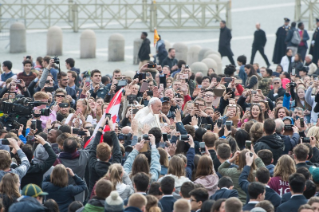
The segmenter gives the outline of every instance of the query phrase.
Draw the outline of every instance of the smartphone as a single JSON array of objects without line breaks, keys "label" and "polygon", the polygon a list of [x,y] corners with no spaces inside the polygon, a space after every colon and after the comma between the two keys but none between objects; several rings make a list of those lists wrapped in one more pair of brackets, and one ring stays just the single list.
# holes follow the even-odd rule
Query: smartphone
[{"label": "smartphone", "polygon": [[53,92],[55,90],[54,87],[45,87],[44,90],[46,92]]},{"label": "smartphone", "polygon": [[220,128],[221,128],[222,124],[222,119],[218,119],[217,122],[217,127]]},{"label": "smartphone", "polygon": [[144,73],[139,73],[139,81],[140,81],[146,78],[146,74]]},{"label": "smartphone", "polygon": [[162,133],[163,139],[164,141],[168,141],[168,138],[167,133]]},{"label": "smartphone", "polygon": [[292,73],[291,73],[294,77],[295,73],[295,68],[292,68]]},{"label": "smartphone", "polygon": [[156,64],[148,64],[147,68],[148,67],[149,68],[156,68]]},{"label": "smartphone", "polygon": [[205,146],[205,142],[201,142],[199,143],[200,149],[200,151],[201,155],[205,154],[206,151]]},{"label": "smartphone", "polygon": [[233,89],[232,91],[232,88],[227,88],[226,91],[226,93],[232,93]]},{"label": "smartphone", "polygon": [[213,91],[216,96],[219,97],[223,96],[223,94],[225,90],[226,89],[220,89],[214,88]]},{"label": "smartphone", "polygon": [[226,121],[226,126],[228,131],[231,131],[231,126],[232,128],[233,122],[231,121]]},{"label": "smartphone", "polygon": [[246,107],[246,110],[244,111],[250,111],[250,107]]},{"label": "smartphone", "polygon": [[[108,117],[110,121],[111,117],[111,114],[110,113],[106,113],[105,115],[106,119]],[[106,124],[108,124],[108,121],[106,121]]]},{"label": "smartphone", "polygon": [[9,141],[6,139],[2,139],[1,142],[2,145],[10,145]]},{"label": "smartphone", "polygon": [[251,149],[251,140],[246,140],[245,142],[245,146],[247,149]]},{"label": "smartphone", "polygon": [[240,79],[235,79],[235,84],[242,84],[242,80]]},{"label": "smartphone", "polygon": [[147,91],[147,96],[153,96],[153,91]]},{"label": "smartphone", "polygon": [[305,127],[304,124],[304,118],[300,118],[300,125],[303,129]]},{"label": "smartphone", "polygon": [[181,135],[179,136],[179,140],[184,141],[188,141],[189,140],[189,136],[187,134],[185,135]]},{"label": "smartphone", "polygon": [[310,143],[310,137],[303,137],[301,138],[303,143]]},{"label": "smartphone", "polygon": [[203,128],[207,129],[208,130],[212,130],[212,125],[210,124],[201,124],[200,127]]},{"label": "smartphone", "polygon": [[9,93],[9,99],[15,99],[16,95],[16,93]]},{"label": "smartphone", "polygon": [[72,131],[73,134],[79,134],[80,130],[79,128],[73,128]]},{"label": "smartphone", "polygon": [[83,136],[81,135],[86,135],[86,131],[80,131],[79,130],[78,135]]},{"label": "smartphone", "polygon": [[291,124],[287,124],[289,125],[284,125],[284,130],[287,131],[292,131],[293,129],[292,130],[293,125]]},{"label": "smartphone", "polygon": [[20,84],[22,82],[20,81],[22,80],[19,79],[15,80],[16,85],[17,84]]},{"label": "smartphone", "polygon": [[140,109],[133,109],[132,112],[132,114],[136,114],[139,110]]},{"label": "smartphone", "polygon": [[256,94],[258,92],[254,90],[250,92],[252,93],[250,94]]},{"label": "smartphone", "polygon": [[36,120],[32,120],[31,123],[31,129],[36,130],[37,124]]},{"label": "smartphone", "polygon": [[227,84],[228,83],[232,81],[232,77],[225,77],[224,80]]},{"label": "smartphone", "polygon": [[140,89],[140,92],[143,93],[147,90],[148,90],[149,84],[148,82],[143,82]]},{"label": "smartphone", "polygon": [[194,103],[194,107],[196,107],[199,111],[199,103]]},{"label": "smartphone", "polygon": [[67,103],[60,103],[59,106],[61,108],[65,108],[69,107],[69,104]]},{"label": "smartphone", "polygon": [[88,76],[85,81],[85,85],[88,86],[90,86],[90,78]]}]

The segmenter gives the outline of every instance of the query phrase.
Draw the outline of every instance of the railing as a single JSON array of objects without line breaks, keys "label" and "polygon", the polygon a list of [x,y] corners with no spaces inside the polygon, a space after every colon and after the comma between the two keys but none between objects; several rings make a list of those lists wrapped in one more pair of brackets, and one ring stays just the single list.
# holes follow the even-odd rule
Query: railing
[{"label": "railing", "polygon": [[14,19],[24,23],[26,29],[48,29],[50,26],[57,25],[63,29],[72,29],[76,32],[80,29],[107,29],[111,30],[132,29],[146,29],[153,30],[155,27],[159,29],[210,29],[219,28],[219,20],[226,20],[228,27],[231,28],[231,1],[207,0],[163,0],[159,1],[141,0],[68,0],[66,4],[64,0],[39,0],[36,2],[33,0],[1,0],[4,2],[0,6],[0,30],[9,29],[11,24],[10,20]]},{"label": "railing", "polygon": [[319,0],[295,0],[295,18],[293,18],[297,21],[307,20],[308,22],[308,29],[314,29],[316,26],[315,18],[318,17],[319,17]]}]

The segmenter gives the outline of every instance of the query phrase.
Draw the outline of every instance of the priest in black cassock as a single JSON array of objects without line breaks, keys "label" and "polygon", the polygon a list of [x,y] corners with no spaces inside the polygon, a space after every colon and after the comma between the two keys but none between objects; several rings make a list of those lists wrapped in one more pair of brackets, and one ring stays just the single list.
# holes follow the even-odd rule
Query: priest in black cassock
[{"label": "priest in black cassock", "polygon": [[276,33],[276,41],[273,56],[273,60],[274,64],[280,64],[282,57],[285,56],[287,47],[285,41],[288,30],[289,32],[290,27],[289,25],[290,19],[286,18],[284,18],[285,22],[283,26],[279,27]]},{"label": "priest in black cassock", "polygon": [[313,38],[312,36],[311,46],[309,52],[313,57],[313,63],[317,64],[319,57],[319,18],[316,18],[316,26],[317,26],[315,30],[314,31]]},{"label": "priest in black cassock", "polygon": [[226,27],[226,23],[223,19],[220,23],[220,33],[219,42],[219,46],[218,50],[221,55],[221,57],[227,56],[232,65],[235,65],[235,63],[233,59],[233,53],[231,49],[231,45],[230,43],[232,38],[231,31],[230,29]]}]

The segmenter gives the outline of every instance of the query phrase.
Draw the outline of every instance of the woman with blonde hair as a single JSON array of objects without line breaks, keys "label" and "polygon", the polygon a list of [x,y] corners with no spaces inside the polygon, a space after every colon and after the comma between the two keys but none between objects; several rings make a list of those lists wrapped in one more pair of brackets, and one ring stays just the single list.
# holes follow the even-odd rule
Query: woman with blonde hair
[{"label": "woman with blonde hair", "polygon": [[21,196],[19,190],[20,185],[20,181],[18,175],[13,173],[6,173],[1,180],[0,185],[0,199],[2,199],[2,203],[4,207],[4,212],[7,212],[9,208],[13,203],[17,202],[17,199]]},{"label": "woman with blonde hair", "polygon": [[146,211],[147,212],[161,212],[161,210],[158,206],[158,200],[155,196],[151,195],[146,195],[147,203],[145,207]]},{"label": "woman with blonde hair", "polygon": [[204,186],[207,190],[209,194],[209,196],[213,195],[217,190],[219,178],[215,172],[213,166],[213,162],[210,156],[204,155],[200,157],[197,167],[195,175],[195,179],[194,183],[200,184]]},{"label": "woman with blonde hair", "polygon": [[115,163],[110,166],[107,173],[106,172],[105,178],[112,182],[113,186],[113,190],[116,190],[119,194],[119,195],[122,199],[126,199],[135,192],[132,184],[132,182],[128,176],[126,175],[124,175],[124,171],[122,166],[118,163]]},{"label": "woman with blonde hair", "polygon": [[[61,164],[57,164],[54,168],[51,174],[47,176],[44,180],[42,184],[42,189],[44,192],[48,192],[47,199],[51,199],[55,200],[59,207],[60,212],[66,212],[68,211],[68,207],[74,200],[74,196],[81,193],[82,192],[87,188],[86,183],[79,177],[75,174],[73,173],[72,169],[68,168]],[[68,185],[68,174],[73,178],[76,185]]]},{"label": "woman with blonde hair", "polygon": [[[239,185],[239,177],[243,169],[246,164],[246,153],[251,151],[247,149],[244,150],[236,152],[232,158],[227,161],[226,161],[219,166],[218,171],[222,176],[229,176],[232,180],[234,184],[234,189],[238,190],[238,196],[241,201],[241,202],[245,203],[247,195],[246,194],[241,188]],[[251,166],[250,172],[247,179],[250,183],[255,181],[255,177],[256,169],[265,166],[261,159],[255,154],[254,155],[254,161]],[[237,167],[234,167],[230,168],[230,167],[232,163],[236,163]]]},{"label": "woman with blonde hair", "polygon": [[289,155],[282,155],[278,160],[278,161],[274,169],[274,173],[273,176],[268,184],[270,188],[271,188],[275,191],[281,196],[282,196],[286,193],[290,192],[289,183],[289,176],[294,173],[296,173],[296,169],[294,161]]},{"label": "woman with blonde hair", "polygon": [[240,124],[240,117],[239,110],[240,110],[236,104],[230,104],[228,105],[227,105],[224,111],[223,122],[228,121],[233,121],[233,125],[235,126],[239,126],[237,125]]},{"label": "woman with blonde hair", "polygon": [[158,148],[159,154],[160,154],[160,158],[161,170],[160,175],[163,176],[166,174],[167,174],[169,163],[168,153],[163,149],[162,148]]},{"label": "woman with blonde hair", "polygon": [[313,126],[308,130],[307,135],[307,137],[314,137],[316,141],[316,147],[319,148],[319,127],[317,126]]},{"label": "woman with blonde hair", "polygon": [[79,99],[76,104],[76,112],[74,113],[69,114],[65,122],[66,123],[70,126],[72,126],[73,123],[78,122],[80,123],[78,124],[82,124],[86,122],[91,122],[92,124],[96,124],[96,119],[92,119],[94,118],[89,114],[91,114],[91,110],[87,99]]},{"label": "woman with blonde hair", "polygon": [[263,134],[263,124],[259,122],[255,122],[257,123],[254,123],[250,129],[250,131],[249,132],[252,144],[255,144],[257,140],[261,138]]}]

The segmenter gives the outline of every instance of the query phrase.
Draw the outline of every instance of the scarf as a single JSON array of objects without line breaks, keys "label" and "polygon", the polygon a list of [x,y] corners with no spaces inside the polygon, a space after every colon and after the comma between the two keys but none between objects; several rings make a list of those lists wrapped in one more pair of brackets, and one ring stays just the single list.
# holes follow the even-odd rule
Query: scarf
[{"label": "scarf", "polygon": [[76,151],[73,153],[61,152],[53,165],[54,166],[59,164],[63,164],[62,163],[60,159],[75,159],[79,157],[80,157],[80,153],[77,151]]}]

